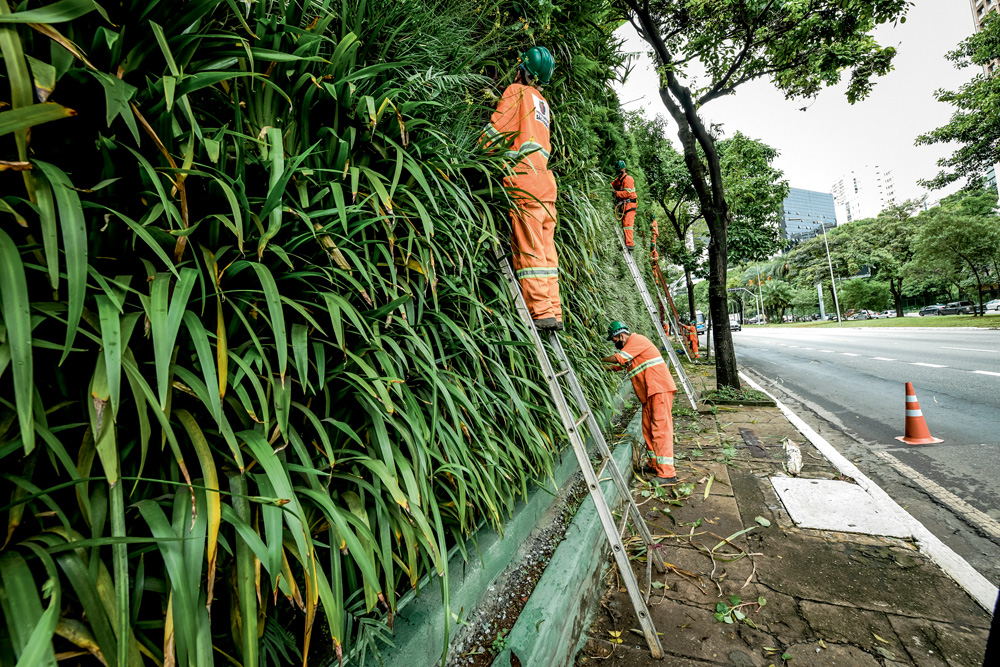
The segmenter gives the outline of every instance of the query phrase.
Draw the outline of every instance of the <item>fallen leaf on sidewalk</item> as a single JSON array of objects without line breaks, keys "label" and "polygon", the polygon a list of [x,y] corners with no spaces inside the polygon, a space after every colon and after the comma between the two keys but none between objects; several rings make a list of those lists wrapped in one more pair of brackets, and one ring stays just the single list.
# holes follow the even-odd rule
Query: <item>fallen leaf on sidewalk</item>
[{"label": "fallen leaf on sidewalk", "polygon": [[760,516],[755,517],[755,521],[759,524],[764,527],[768,527],[772,524],[771,523],[770,521]]},{"label": "fallen leaf on sidewalk", "polygon": [[878,653],[889,660],[895,660],[896,658],[893,652],[883,648],[879,646],[874,647],[874,649]]},{"label": "fallen leaf on sidewalk", "polygon": [[879,641],[886,644],[890,644],[892,643],[883,638],[873,632],[872,631],[873,636]]}]

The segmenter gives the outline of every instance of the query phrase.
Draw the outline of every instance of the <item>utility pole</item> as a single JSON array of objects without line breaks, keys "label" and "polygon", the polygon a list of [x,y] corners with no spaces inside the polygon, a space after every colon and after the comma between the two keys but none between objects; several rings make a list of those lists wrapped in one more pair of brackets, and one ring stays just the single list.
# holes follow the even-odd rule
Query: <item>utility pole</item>
[{"label": "utility pole", "polygon": [[838,326],[842,326],[841,316],[837,294],[837,290],[828,243],[826,229],[826,224],[822,225],[826,251],[831,278],[832,288],[837,316]]}]

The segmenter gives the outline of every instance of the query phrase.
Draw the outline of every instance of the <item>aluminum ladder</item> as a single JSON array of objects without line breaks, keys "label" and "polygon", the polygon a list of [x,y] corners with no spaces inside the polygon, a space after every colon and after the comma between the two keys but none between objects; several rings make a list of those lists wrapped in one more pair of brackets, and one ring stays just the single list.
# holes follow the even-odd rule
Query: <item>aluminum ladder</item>
[{"label": "aluminum ladder", "polygon": [[[652,656],[658,659],[663,658],[663,650],[646,604],[633,571],[617,525],[599,485],[600,475],[607,469],[625,505],[625,512],[646,546],[647,573],[651,562],[661,574],[665,570],[662,555],[634,501],[627,483],[612,459],[612,455],[557,333],[549,332],[549,342],[560,369],[555,371],[542,338],[531,317],[509,261],[506,257],[497,256],[506,278],[519,315],[529,331],[534,344],[538,361],[588,488],[595,505],[621,577],[625,585]],[[602,458],[601,468],[596,472],[587,451],[584,435],[580,427],[584,423]],[[565,379],[579,415],[575,417],[561,384],[560,379]]]},{"label": "aluminum ladder", "polygon": [[693,410],[697,410],[697,396],[684,369],[681,365],[672,345],[667,335],[663,330],[655,307],[641,275],[635,263],[633,255],[628,251],[620,230],[617,234],[624,258],[647,311],[651,319],[654,329],[659,335],[662,347],[666,349],[668,356],[673,367]]},{"label": "aluminum ladder", "polygon": [[[667,288],[665,278],[657,265],[653,264],[654,279],[658,280],[661,287],[663,287],[663,294],[660,290],[656,290],[660,306],[666,316],[671,328],[674,337],[680,346],[689,362],[693,361],[688,350],[687,343],[680,334],[679,317],[674,301]],[[664,292],[666,295],[666,301],[664,298]]]}]

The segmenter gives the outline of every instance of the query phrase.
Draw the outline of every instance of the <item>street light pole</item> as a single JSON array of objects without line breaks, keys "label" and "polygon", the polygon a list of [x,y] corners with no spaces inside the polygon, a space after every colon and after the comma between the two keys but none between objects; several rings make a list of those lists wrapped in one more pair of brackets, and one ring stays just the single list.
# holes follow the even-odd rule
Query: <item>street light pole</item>
[{"label": "street light pole", "polygon": [[837,315],[838,326],[842,326],[841,315],[837,294],[837,290],[833,271],[826,230],[826,224],[822,225],[826,251],[831,278],[832,289],[834,298]]}]

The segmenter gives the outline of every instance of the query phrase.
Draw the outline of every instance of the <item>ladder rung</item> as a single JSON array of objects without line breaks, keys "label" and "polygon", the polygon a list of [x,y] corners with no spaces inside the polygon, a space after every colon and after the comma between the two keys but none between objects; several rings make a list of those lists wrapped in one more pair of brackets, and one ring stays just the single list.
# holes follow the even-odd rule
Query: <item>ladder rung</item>
[{"label": "ladder rung", "polygon": [[578,428],[591,414],[590,411],[586,411],[581,416],[574,424],[574,428]]},{"label": "ladder rung", "polygon": [[570,368],[567,368],[563,370],[556,373],[555,374],[555,378],[559,378],[566,375],[570,372]]}]

